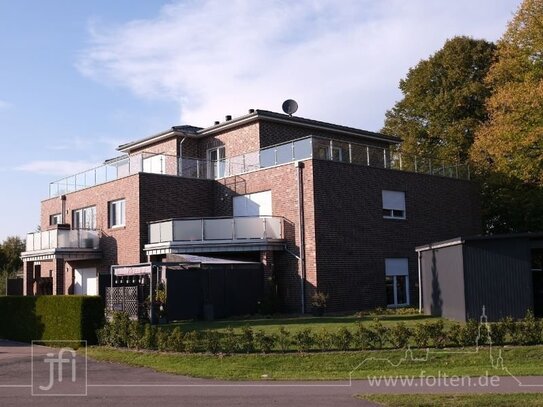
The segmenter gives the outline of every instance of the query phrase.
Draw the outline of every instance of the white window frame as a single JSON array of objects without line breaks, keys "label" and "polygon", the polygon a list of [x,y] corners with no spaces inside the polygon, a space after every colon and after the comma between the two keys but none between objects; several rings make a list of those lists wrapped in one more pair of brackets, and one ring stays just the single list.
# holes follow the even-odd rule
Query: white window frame
[{"label": "white window frame", "polygon": [[126,199],[118,199],[120,200],[110,201],[108,205],[109,213],[109,228],[115,228],[122,227],[126,226]]},{"label": "white window frame", "polygon": [[88,206],[90,207],[80,208],[72,211],[72,229],[83,229],[96,230],[96,206]]},{"label": "white window frame", "polygon": [[[382,202],[383,218],[388,219],[397,219],[402,220],[406,219],[405,195],[405,191],[382,190]],[[390,214],[386,214],[388,210]]]},{"label": "white window frame", "polygon": [[[215,179],[220,178],[225,176],[225,146],[217,146],[219,147],[214,147],[207,150],[206,155],[208,170],[208,178]],[[211,156],[213,152],[217,152],[216,153],[217,160],[212,160]]]},{"label": "white window frame", "polygon": [[[408,258],[385,258],[385,277],[392,277],[393,285],[393,290],[394,304],[387,304],[388,307],[397,307],[408,306],[410,302],[409,275]],[[405,277],[405,287],[406,293],[405,292],[406,303],[398,303],[397,281],[397,277]]]},{"label": "white window frame", "polygon": [[62,214],[60,213],[56,213],[58,214],[54,214],[50,215],[49,220],[50,227],[51,226],[61,224],[62,220]]}]

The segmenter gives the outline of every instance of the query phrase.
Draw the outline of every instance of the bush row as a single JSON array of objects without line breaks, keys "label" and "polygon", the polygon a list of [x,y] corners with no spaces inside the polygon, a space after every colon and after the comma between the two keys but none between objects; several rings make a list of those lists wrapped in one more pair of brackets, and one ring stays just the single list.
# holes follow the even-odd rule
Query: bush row
[{"label": "bush row", "polygon": [[409,327],[402,321],[392,326],[385,326],[378,318],[369,323],[359,323],[354,330],[343,327],[333,333],[325,328],[315,331],[309,327],[292,333],[282,326],[277,333],[268,333],[262,330],[255,331],[249,326],[242,328],[241,333],[229,328],[224,331],[183,332],[180,327],[171,328],[146,325],[130,320],[126,314],[116,313],[108,324],[98,332],[99,343],[106,346],[192,353],[196,352],[221,353],[225,354],[281,351],[286,352],[294,350],[301,352],[314,351],[392,349],[404,348],[408,346],[421,347],[438,347],[486,345],[490,344],[501,345],[507,343],[517,345],[531,345],[543,343],[543,323],[530,313],[522,320],[505,319],[499,322],[486,325],[473,320],[462,325],[455,323],[446,328],[442,320],[417,324],[413,327]]},{"label": "bush row", "polygon": [[71,340],[80,341],[86,339],[90,345],[96,343],[96,330],[104,324],[104,305],[102,299],[97,296],[62,296],[8,296],[0,297],[0,338],[28,342],[35,340],[42,340],[49,344],[55,343],[46,341]]}]

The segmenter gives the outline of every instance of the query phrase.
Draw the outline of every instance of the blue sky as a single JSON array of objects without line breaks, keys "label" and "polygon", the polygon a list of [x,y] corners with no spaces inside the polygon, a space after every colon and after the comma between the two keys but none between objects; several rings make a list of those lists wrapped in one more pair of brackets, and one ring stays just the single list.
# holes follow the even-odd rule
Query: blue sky
[{"label": "blue sky", "polygon": [[501,35],[521,0],[408,0],[348,0],[254,1],[62,0],[0,0],[0,150],[2,154],[0,181],[4,195],[0,202],[0,241],[10,235],[25,235],[39,224],[39,202],[47,197],[48,182],[93,166],[115,155],[116,145],[182,124],[207,126],[229,114],[242,115],[249,107],[280,111],[283,99],[292,98],[298,100],[300,116],[375,130],[382,126],[385,112],[400,98],[398,83],[410,67],[439,49],[447,38],[462,34],[496,41]]}]

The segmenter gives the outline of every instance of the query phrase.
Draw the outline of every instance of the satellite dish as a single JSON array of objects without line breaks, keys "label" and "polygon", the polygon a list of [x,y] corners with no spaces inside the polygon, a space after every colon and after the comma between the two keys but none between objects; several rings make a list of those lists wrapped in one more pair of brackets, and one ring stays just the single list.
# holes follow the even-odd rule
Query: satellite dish
[{"label": "satellite dish", "polygon": [[298,105],[296,101],[292,99],[287,99],[289,100],[284,101],[282,105],[282,110],[287,114],[290,116],[296,112],[298,108]]}]

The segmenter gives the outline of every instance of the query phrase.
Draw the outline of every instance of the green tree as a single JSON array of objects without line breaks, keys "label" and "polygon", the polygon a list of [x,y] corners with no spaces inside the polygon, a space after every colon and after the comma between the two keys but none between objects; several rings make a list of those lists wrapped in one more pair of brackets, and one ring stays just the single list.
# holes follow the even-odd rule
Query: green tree
[{"label": "green tree", "polygon": [[485,82],[493,88],[493,93],[487,102],[487,109],[490,119],[478,130],[471,154],[473,160],[482,173],[498,172],[532,186],[543,186],[543,0],[525,0],[520,6],[502,38],[498,42],[498,61],[491,67]]},{"label": "green tree", "polygon": [[393,106],[387,113],[382,133],[400,136],[404,141],[400,149],[405,153],[439,158],[448,161],[463,160],[467,159],[469,149],[473,141],[475,130],[487,118],[485,103],[490,94],[490,85],[483,81],[495,57],[495,44],[482,40],[478,40],[462,36],[448,40],[440,50],[426,60],[421,60],[415,67],[410,69],[405,79],[401,80],[399,85],[404,97]]},{"label": "green tree", "polygon": [[25,244],[22,239],[16,236],[10,236],[5,239],[1,246],[1,251],[4,257],[1,266],[2,271],[10,273],[16,272],[21,269],[22,265],[21,254],[25,249]]}]

